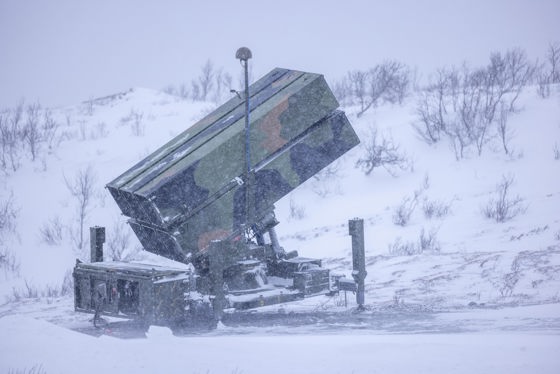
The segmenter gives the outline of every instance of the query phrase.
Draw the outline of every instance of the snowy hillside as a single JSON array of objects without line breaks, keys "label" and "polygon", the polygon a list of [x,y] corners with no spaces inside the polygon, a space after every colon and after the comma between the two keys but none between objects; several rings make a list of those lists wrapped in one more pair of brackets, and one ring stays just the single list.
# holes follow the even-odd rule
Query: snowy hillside
[{"label": "snowy hillside", "polygon": [[[311,179],[277,204],[278,231],[281,245],[287,250],[297,250],[301,255],[325,259],[323,264],[337,272],[349,274],[351,267],[351,244],[347,226],[348,219],[360,217],[365,219],[367,268],[366,303],[370,313],[392,310],[453,311],[474,308],[514,307],[560,303],[560,154],[560,88],[555,86],[549,98],[538,97],[535,86],[526,87],[518,101],[519,111],[509,117],[511,155],[505,155],[497,138],[492,138],[480,156],[474,151],[457,161],[451,145],[444,141],[431,146],[421,139],[412,125],[417,122],[415,93],[401,105],[381,105],[358,117],[359,107],[343,107],[363,142],[317,178]],[[213,109],[213,104],[191,102],[157,91],[135,88],[123,93],[69,107],[50,109],[57,124],[56,139],[52,144],[43,143],[34,162],[22,155],[19,169],[1,176],[0,201],[11,201],[16,214],[13,226],[5,236],[4,262],[0,274],[0,314],[3,325],[26,323],[14,316],[4,317],[19,311],[43,310],[55,300],[65,317],[48,314],[37,318],[54,321],[66,318],[74,321],[69,276],[77,258],[87,260],[89,250],[87,235],[80,239],[79,199],[71,194],[82,176],[87,175],[92,182],[91,201],[83,212],[84,226],[107,226],[108,256],[151,262],[163,260],[143,251],[104,185]],[[406,159],[406,166],[391,173],[380,166],[368,175],[355,166],[370,138],[374,126],[377,134],[393,141]],[[497,196],[497,186],[505,180],[512,181],[506,198],[517,202],[518,214],[502,223],[485,216],[484,211]],[[340,301],[319,297],[292,306],[344,310]],[[43,331],[39,341],[45,341],[52,327],[35,320],[26,333],[33,334],[33,328]],[[399,222],[399,208],[410,213],[406,222]],[[121,350],[122,342],[99,340]],[[218,372],[220,367],[199,365],[196,370],[203,373],[207,366]],[[2,370],[22,364],[18,360],[13,365],[1,364]],[[236,365],[221,366],[234,373]],[[361,336],[362,347],[372,342]],[[513,352],[518,347],[513,343],[508,349]],[[433,344],[445,344],[434,338]]]},{"label": "snowy hillside", "polygon": [[[52,116],[57,124],[57,144],[50,149],[47,144],[34,162],[29,162],[22,156],[22,164],[18,170],[2,179],[2,197],[13,195],[12,201],[17,211],[16,229],[9,246],[20,270],[16,274],[4,273],[6,281],[2,283],[2,295],[7,297],[14,287],[18,290],[25,283],[42,289],[47,285],[56,289],[63,281],[65,274],[72,268],[76,258],[86,259],[89,254],[89,226],[102,225],[107,227],[111,240],[116,239],[112,232],[120,230],[121,247],[125,246],[132,250],[138,245],[133,234],[127,228],[118,208],[104,187],[107,182],[111,180],[159,146],[193,123],[212,107],[206,104],[189,104],[160,92],[143,89],[132,89],[123,93],[85,103],[74,107],[52,109]],[[72,190],[80,181],[80,173],[90,176],[90,198],[85,211],[85,231],[80,251],[79,199],[72,195]],[[48,231],[48,241],[41,231]]]},{"label": "snowy hillside", "polygon": [[[411,161],[413,170],[399,171],[395,178],[380,167],[367,176],[353,166],[363,151],[363,147],[352,150],[338,168],[338,180],[328,181],[331,193],[325,199],[316,189],[329,189],[312,180],[279,206],[281,218],[285,217],[283,245],[317,256],[324,255],[342,260],[332,262],[349,266],[350,245],[345,224],[350,217],[363,217],[366,221],[366,246],[369,266],[367,282],[371,303],[377,303],[394,299],[436,306],[465,306],[470,303],[525,303],[558,302],[560,285],[560,163],[554,152],[560,133],[560,103],[558,95],[543,100],[529,87],[520,99],[521,111],[511,117],[513,155],[507,156],[500,152],[497,138],[481,156],[474,154],[457,162],[448,143],[429,146],[421,141],[411,125],[416,121],[413,101],[404,106],[384,106],[359,118],[351,115],[351,120],[365,144],[371,126],[390,136]],[[522,212],[511,220],[499,223],[484,216],[483,210],[496,195],[496,187],[504,177],[513,179],[508,199],[521,198]],[[392,256],[391,249],[419,243],[423,231],[426,242],[431,236],[435,244],[424,253],[411,256]],[[405,227],[394,223],[394,214],[400,206],[410,207],[416,193],[420,196]],[[290,203],[305,211],[305,218],[300,220],[290,219]],[[427,207],[444,210],[439,218],[435,213],[430,220],[426,215]]]}]

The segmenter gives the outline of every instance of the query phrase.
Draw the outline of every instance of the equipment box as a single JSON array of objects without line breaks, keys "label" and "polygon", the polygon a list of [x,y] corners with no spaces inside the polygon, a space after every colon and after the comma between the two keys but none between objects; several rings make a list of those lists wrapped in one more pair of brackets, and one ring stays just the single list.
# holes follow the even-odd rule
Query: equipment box
[{"label": "equipment box", "polygon": [[189,270],[177,269],[140,264],[117,262],[98,262],[93,264],[77,263],[73,273],[75,289],[75,311],[95,313],[111,316],[140,319],[149,323],[159,323],[173,321],[181,321],[184,317],[187,302],[184,296],[193,289],[194,277]]}]

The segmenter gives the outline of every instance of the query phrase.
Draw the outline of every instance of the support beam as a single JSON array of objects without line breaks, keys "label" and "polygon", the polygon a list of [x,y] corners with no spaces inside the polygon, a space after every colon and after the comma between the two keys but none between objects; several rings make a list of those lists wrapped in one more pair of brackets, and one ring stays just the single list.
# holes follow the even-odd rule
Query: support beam
[{"label": "support beam", "polygon": [[210,244],[208,252],[209,268],[209,272],[211,283],[211,292],[214,296],[214,299],[212,303],[213,307],[214,315],[217,321],[220,321],[222,317],[224,308],[226,307],[226,300],[224,290],[224,283],[223,274],[225,267],[225,263],[224,254],[227,253],[226,248],[227,241],[214,240]]},{"label": "support beam", "polygon": [[105,227],[93,226],[95,227],[90,227],[90,262],[103,262],[103,245],[105,241]]},{"label": "support beam", "polygon": [[352,275],[357,285],[356,300],[359,310],[363,310],[365,301],[365,279],[367,275],[367,272],[365,268],[365,254],[364,231],[363,219],[355,218],[349,221],[349,233],[352,237],[352,248],[353,268]]}]

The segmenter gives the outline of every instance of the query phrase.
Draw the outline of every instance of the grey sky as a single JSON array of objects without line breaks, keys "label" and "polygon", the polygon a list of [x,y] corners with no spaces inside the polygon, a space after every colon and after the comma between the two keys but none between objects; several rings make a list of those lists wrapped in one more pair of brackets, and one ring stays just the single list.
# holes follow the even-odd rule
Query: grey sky
[{"label": "grey sky", "polygon": [[323,73],[331,82],[341,77],[349,70],[367,68],[387,58],[393,58],[418,67],[420,73],[426,74],[441,66],[461,63],[464,59],[473,64],[485,64],[490,52],[518,46],[525,49],[531,58],[542,58],[549,42],[560,41],[560,0],[423,0],[369,0],[306,1],[302,0],[258,1],[231,0],[180,1],[162,0],[156,1],[0,0],[0,108],[12,106],[21,98],[31,101],[37,100],[46,106],[74,104],[92,97],[107,95],[137,86],[160,89],[170,83],[187,82],[198,74],[200,68],[208,58],[236,77],[242,69],[234,57],[237,47],[246,46],[252,49],[254,77],[258,77],[277,66]]}]

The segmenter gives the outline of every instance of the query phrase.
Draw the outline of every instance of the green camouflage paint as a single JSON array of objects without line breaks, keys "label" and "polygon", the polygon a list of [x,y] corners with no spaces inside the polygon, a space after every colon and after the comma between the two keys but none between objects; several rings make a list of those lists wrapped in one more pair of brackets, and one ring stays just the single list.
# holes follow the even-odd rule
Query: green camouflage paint
[{"label": "green camouflage paint", "polygon": [[251,98],[250,135],[254,222],[246,222],[245,203],[244,102],[236,96],[108,184],[107,187],[124,214],[130,217],[130,224],[146,250],[182,262],[190,262],[195,255],[206,249],[212,240],[231,238],[239,234],[241,225],[255,223],[273,209],[274,203],[360,142],[343,111],[336,110],[339,105],[322,75],[277,68],[250,86]]}]

